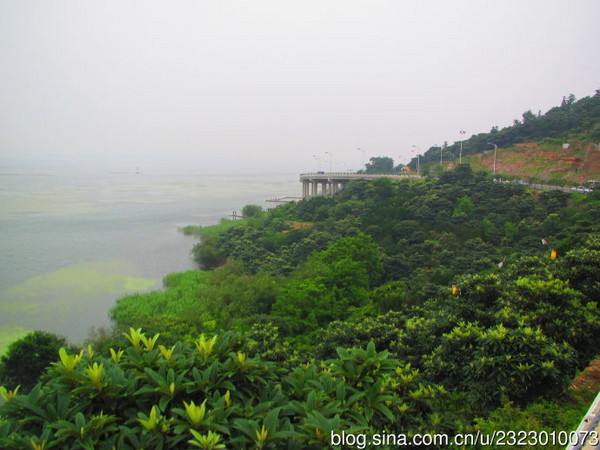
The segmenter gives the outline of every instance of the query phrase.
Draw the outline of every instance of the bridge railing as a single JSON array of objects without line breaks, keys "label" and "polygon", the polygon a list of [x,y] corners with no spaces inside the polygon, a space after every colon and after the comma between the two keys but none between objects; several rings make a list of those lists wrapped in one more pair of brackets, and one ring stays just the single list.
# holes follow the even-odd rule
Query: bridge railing
[{"label": "bridge railing", "polygon": [[316,172],[312,172],[302,173],[302,175],[307,174],[340,174],[359,175],[404,175],[401,173],[365,173],[349,171],[328,172],[324,171],[318,171]]},{"label": "bridge railing", "polygon": [[312,176],[337,176],[360,177],[416,177],[419,175],[408,173],[396,173],[392,174],[386,173],[380,173],[372,174],[374,173],[365,174],[367,173],[345,172],[310,172],[308,173],[301,173],[300,175],[301,177]]}]

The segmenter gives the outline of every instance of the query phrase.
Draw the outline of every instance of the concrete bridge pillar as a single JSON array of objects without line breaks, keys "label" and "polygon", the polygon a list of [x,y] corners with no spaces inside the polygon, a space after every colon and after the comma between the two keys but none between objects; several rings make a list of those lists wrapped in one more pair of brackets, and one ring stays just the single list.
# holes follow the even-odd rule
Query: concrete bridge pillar
[{"label": "concrete bridge pillar", "polygon": [[324,180],[307,179],[302,181],[302,198],[308,198],[318,196],[331,196],[340,192],[347,182],[343,181],[330,179]]},{"label": "concrete bridge pillar", "polygon": [[[348,174],[312,173],[310,174],[301,174],[300,180],[303,184],[302,189],[302,194],[303,198],[308,198],[318,196],[332,196],[342,191],[351,180],[360,179],[371,179],[383,177],[399,179],[402,175],[382,174]],[[417,175],[410,178],[420,178]]]}]

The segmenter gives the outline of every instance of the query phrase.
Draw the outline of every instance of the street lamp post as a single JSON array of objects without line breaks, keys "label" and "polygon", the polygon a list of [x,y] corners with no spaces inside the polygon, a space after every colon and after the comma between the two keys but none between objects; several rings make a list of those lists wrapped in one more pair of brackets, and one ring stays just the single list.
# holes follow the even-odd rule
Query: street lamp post
[{"label": "street lamp post", "polygon": [[364,170],[365,166],[364,160],[365,158],[365,150],[360,148],[357,148],[357,150],[362,152],[361,167],[360,171],[361,170]]},{"label": "street lamp post", "polygon": [[495,178],[496,172],[496,168],[497,150],[498,146],[495,144],[491,142],[489,142],[485,144],[488,145],[493,145],[494,147],[494,153],[493,168],[493,172]]},{"label": "street lamp post", "polygon": [[329,172],[332,173],[332,162],[333,156],[331,152],[327,151],[323,152],[326,154],[329,154]]},{"label": "street lamp post", "polygon": [[417,154],[417,176],[420,176],[420,149],[418,146],[414,145],[411,146],[416,149],[418,153]]},{"label": "street lamp post", "polygon": [[317,168],[318,168],[317,172],[321,171],[321,160],[319,156],[315,155],[313,155],[313,159],[314,157],[317,161]]},{"label": "street lamp post", "polygon": [[459,164],[463,163],[462,162],[462,150],[463,146],[464,134],[467,132],[463,130],[460,131],[461,137],[460,149],[459,156]]}]

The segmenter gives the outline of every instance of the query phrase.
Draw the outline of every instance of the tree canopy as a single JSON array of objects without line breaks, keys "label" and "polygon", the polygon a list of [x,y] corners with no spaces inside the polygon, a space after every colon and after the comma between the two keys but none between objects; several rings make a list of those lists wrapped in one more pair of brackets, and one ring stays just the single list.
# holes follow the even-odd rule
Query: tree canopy
[{"label": "tree canopy", "polygon": [[393,159],[388,157],[370,157],[370,163],[367,163],[365,167],[365,173],[370,174],[390,174],[394,172],[394,166]]}]

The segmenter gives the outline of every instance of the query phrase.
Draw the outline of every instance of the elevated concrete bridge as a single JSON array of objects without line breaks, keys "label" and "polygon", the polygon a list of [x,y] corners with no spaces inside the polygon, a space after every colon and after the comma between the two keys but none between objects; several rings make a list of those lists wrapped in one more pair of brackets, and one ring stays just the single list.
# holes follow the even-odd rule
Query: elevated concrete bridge
[{"label": "elevated concrete bridge", "polygon": [[396,179],[405,178],[421,178],[415,175],[397,174],[364,174],[343,172],[341,173],[333,173],[318,172],[314,173],[300,174],[300,181],[302,184],[302,198],[306,198],[318,196],[329,196],[338,192],[349,182],[353,180],[360,179],[392,178]]}]

